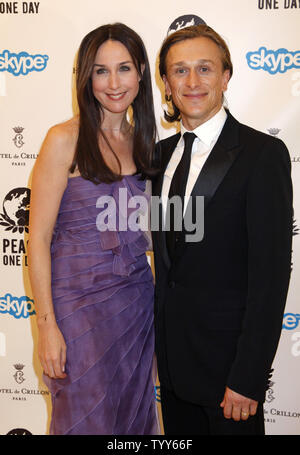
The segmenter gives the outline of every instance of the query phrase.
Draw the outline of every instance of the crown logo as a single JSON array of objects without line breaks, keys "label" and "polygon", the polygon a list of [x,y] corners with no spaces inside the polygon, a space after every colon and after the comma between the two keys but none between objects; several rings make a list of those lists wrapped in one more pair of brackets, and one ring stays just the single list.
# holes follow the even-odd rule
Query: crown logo
[{"label": "crown logo", "polygon": [[18,127],[14,127],[13,129],[15,132],[15,133],[19,134],[23,132],[24,128],[19,126]]}]

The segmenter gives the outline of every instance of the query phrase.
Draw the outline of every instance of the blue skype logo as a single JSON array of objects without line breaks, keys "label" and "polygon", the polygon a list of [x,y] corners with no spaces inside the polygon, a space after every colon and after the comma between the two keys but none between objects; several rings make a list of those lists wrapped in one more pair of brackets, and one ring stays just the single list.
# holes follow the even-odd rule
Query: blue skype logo
[{"label": "blue skype logo", "polygon": [[286,313],[285,315],[284,313],[283,324],[283,329],[289,330],[293,330],[297,328],[299,324],[300,320],[300,314],[290,313]]},{"label": "blue skype logo", "polygon": [[254,70],[259,70],[261,69],[268,72],[272,75],[278,73],[284,73],[288,70],[294,68],[300,68],[300,50],[293,52],[288,50],[284,48],[278,49],[277,51],[269,50],[264,47],[260,47],[258,51],[248,52],[246,55],[247,62],[249,67]]},{"label": "blue skype logo", "polygon": [[34,304],[33,300],[26,296],[16,297],[12,295],[8,293],[4,296],[0,296],[0,314],[11,314],[14,318],[18,319],[23,318],[27,318],[35,313]]},{"label": "blue skype logo", "polygon": [[30,72],[35,71],[43,71],[47,66],[49,55],[40,55],[42,54],[31,55],[24,51],[17,54],[11,52],[7,50],[4,50],[3,53],[0,53],[0,71],[7,71],[15,76],[26,75]]}]

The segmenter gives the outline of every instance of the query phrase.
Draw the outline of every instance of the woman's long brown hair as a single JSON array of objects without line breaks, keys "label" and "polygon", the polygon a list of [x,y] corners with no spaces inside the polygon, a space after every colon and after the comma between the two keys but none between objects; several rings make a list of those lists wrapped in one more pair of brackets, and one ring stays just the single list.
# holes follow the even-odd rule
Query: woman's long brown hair
[{"label": "woman's long brown hair", "polygon": [[[120,170],[119,174],[112,171],[105,163],[99,147],[99,134],[103,137],[114,154],[101,127],[101,105],[93,94],[92,83],[92,71],[98,49],[106,40],[113,40],[121,42],[127,49],[133,60],[135,66],[141,79],[139,83],[139,92],[132,104],[134,133],[133,134],[133,157],[137,171],[144,177],[151,176],[156,173],[152,166],[156,135],[156,130],[150,70],[147,54],[143,42],[137,33],[122,23],[115,23],[102,26],[92,31],[85,36],[81,43],[78,54],[76,84],[79,113],[79,130],[77,144],[70,171],[72,174],[76,168],[82,177],[97,184],[101,182],[108,183],[122,179],[120,163],[116,155]],[[142,72],[142,65],[145,70]]]}]

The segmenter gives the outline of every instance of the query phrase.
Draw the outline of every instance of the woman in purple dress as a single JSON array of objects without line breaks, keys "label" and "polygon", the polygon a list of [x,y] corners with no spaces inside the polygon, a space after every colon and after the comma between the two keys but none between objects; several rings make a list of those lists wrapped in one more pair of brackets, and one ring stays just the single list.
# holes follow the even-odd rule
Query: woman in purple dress
[{"label": "woman in purple dress", "polygon": [[[52,404],[51,434],[95,434],[118,435],[159,433],[154,391],[155,377],[153,365],[154,340],[153,329],[153,279],[146,255],[148,243],[144,230],[124,228],[124,221],[135,215],[126,205],[135,196],[145,197],[145,180],[152,172],[151,165],[156,133],[149,64],[143,43],[139,36],[125,25],[117,24],[101,26],[88,34],[83,40],[79,49],[77,72],[77,93],[79,116],[50,128],[37,160],[32,179],[29,252],[31,282],[36,308],[39,333],[38,350],[45,381],[51,392]],[[103,203],[108,200],[113,202],[116,229],[106,229],[106,216],[100,217],[108,207]]]}]

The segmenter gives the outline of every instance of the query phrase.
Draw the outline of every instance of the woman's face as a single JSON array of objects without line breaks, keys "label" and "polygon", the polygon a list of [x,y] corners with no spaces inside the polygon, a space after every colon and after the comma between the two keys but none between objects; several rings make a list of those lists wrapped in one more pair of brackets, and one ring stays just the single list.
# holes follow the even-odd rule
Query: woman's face
[{"label": "woman's face", "polygon": [[126,113],[128,108],[138,94],[140,77],[137,71],[133,61],[126,47],[119,41],[108,40],[99,47],[97,52],[92,72],[92,85],[94,95],[101,105],[105,115],[109,114]]}]

